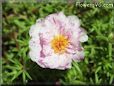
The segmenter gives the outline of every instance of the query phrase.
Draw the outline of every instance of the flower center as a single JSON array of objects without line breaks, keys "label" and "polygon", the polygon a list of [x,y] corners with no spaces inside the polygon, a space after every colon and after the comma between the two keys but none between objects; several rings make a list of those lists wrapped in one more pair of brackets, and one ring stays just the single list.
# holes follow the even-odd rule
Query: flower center
[{"label": "flower center", "polygon": [[55,53],[60,53],[60,54],[65,52],[67,45],[68,47],[69,42],[67,38],[65,36],[61,35],[58,35],[54,37],[51,42],[51,45],[54,50]]}]

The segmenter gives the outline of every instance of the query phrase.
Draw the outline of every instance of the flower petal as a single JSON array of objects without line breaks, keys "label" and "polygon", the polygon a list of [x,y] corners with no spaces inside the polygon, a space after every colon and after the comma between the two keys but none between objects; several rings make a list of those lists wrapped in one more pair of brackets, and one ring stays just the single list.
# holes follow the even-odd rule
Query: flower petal
[{"label": "flower petal", "polygon": [[86,42],[88,40],[88,36],[86,34],[80,37],[80,42]]},{"label": "flower petal", "polygon": [[70,54],[63,54],[58,56],[59,60],[59,67],[56,69],[64,69],[69,68],[70,70],[71,66],[72,59]]},{"label": "flower petal", "polygon": [[51,47],[51,45],[43,45],[43,47],[42,52],[43,52],[45,56],[50,56],[53,52],[54,54],[54,51]]},{"label": "flower petal", "polygon": [[60,12],[58,13],[52,14],[46,17],[46,21],[47,19],[52,25],[50,26],[55,26],[56,29],[60,28],[61,26],[65,26],[67,19],[67,17],[62,13],[64,12]]},{"label": "flower petal", "polygon": [[40,29],[44,28],[43,27],[43,24],[42,26],[43,22],[40,22],[43,20],[39,19],[38,19],[36,24],[32,25],[29,31],[29,35],[32,37],[36,37],[39,36]]},{"label": "flower petal", "polygon": [[39,39],[33,38],[32,38],[29,43],[30,52],[29,53],[30,58],[34,61],[37,62],[39,57],[40,57],[41,45],[40,47]]},{"label": "flower petal", "polygon": [[83,50],[81,51],[75,51],[77,52],[73,54],[73,60],[80,61],[84,59],[84,51]]},{"label": "flower petal", "polygon": [[57,69],[61,69],[62,70],[67,68],[71,68],[71,61],[72,61],[71,57],[67,57],[70,55],[65,56],[67,55],[61,55],[53,54],[50,56],[46,56],[48,57],[44,58],[43,63],[48,67],[46,68]]},{"label": "flower petal", "polygon": [[57,55],[55,54],[50,55],[52,56],[48,56],[44,58],[43,62],[47,67],[48,68],[54,69],[58,67],[59,65],[58,61],[59,63],[59,59]]},{"label": "flower petal", "polygon": [[73,15],[71,16],[69,16],[67,17],[69,22],[71,25],[71,26],[75,27],[76,30],[79,26],[80,28],[80,21],[78,17]]},{"label": "flower petal", "polygon": [[80,28],[79,37],[79,41],[82,42],[86,42],[88,40],[88,36],[85,34],[87,34],[85,30],[82,28]]}]

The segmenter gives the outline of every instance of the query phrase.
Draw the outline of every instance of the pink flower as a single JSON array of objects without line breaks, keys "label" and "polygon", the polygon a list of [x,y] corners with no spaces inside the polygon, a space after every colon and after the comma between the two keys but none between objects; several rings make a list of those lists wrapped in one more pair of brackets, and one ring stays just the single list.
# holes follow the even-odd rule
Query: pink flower
[{"label": "pink flower", "polygon": [[58,13],[52,14],[43,19],[38,19],[36,23],[37,24],[32,25],[29,33],[31,38],[30,42],[29,43],[30,50],[29,54],[32,61],[36,62],[37,64],[43,68],[59,69],[63,70],[71,67],[72,60],[80,61],[80,60],[84,59],[84,51],[82,45],[81,47],[81,42],[84,42],[88,40],[88,37],[85,32],[80,26],[80,22],[78,18],[76,16],[72,15],[73,16],[67,16],[67,17],[62,13],[64,12],[62,12]]}]

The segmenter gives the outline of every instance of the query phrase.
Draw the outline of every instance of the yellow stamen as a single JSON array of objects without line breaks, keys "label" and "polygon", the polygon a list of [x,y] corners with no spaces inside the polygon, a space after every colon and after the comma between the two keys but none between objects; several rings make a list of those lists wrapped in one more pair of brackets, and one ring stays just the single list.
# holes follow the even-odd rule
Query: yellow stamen
[{"label": "yellow stamen", "polygon": [[60,54],[65,52],[67,45],[68,47],[69,42],[67,38],[65,36],[61,35],[58,35],[54,37],[51,42],[51,45],[54,50],[55,53],[60,53]]}]

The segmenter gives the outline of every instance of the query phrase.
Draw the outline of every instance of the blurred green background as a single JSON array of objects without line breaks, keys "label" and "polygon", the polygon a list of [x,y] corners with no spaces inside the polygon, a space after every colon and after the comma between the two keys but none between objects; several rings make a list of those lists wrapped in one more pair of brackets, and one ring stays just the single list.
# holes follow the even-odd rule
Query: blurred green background
[{"label": "blurred green background", "polygon": [[[113,19],[114,13],[114,9],[113,7],[107,8],[103,7],[97,8],[99,7],[93,8],[95,7],[82,7],[78,6],[77,7],[75,3],[59,3],[61,2],[49,3],[45,2],[39,3],[31,3],[28,2],[24,3],[2,3],[2,10],[3,8],[2,17],[3,17],[2,22],[2,38],[3,42],[2,47],[2,57],[3,55],[2,62],[2,78],[1,83],[4,84],[31,84],[29,83],[36,84],[61,84],[66,85],[70,84],[74,85],[79,84],[114,84],[114,17]],[[30,38],[28,33],[29,33],[30,26],[34,24],[38,18],[43,18],[52,13],[61,12],[59,11],[63,11],[67,16],[70,15],[75,15],[79,17],[81,21],[81,27],[82,27],[86,30],[89,37],[89,40],[85,43],[81,44],[84,46],[85,52],[85,57],[84,61],[78,62],[73,62],[72,64],[72,68],[64,71],[60,70],[43,69],[41,68],[35,63],[31,61],[28,55],[29,50],[28,45]]]}]

